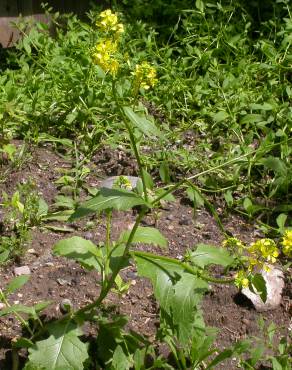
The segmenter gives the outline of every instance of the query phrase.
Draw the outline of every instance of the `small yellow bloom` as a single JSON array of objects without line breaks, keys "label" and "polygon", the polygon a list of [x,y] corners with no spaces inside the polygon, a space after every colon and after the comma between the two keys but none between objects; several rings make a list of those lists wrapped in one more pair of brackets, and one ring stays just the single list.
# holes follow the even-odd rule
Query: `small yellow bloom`
[{"label": "small yellow bloom", "polygon": [[117,14],[112,12],[110,9],[106,9],[106,10],[100,13],[99,16],[100,19],[96,22],[96,26],[102,31],[108,33],[114,33],[114,37],[117,38],[124,32],[124,28],[123,24],[119,23],[118,22],[118,16]]},{"label": "small yellow bloom", "polygon": [[275,263],[278,256],[279,256],[279,252],[275,243],[273,240],[266,238],[257,241],[251,244],[248,249],[249,253],[259,260],[263,260],[271,263]]},{"label": "small yellow bloom", "polygon": [[249,280],[247,275],[245,271],[241,270],[235,275],[235,284],[238,288],[247,287],[248,287],[249,283]]},{"label": "small yellow bloom", "polygon": [[134,81],[133,86],[134,84],[134,90],[138,90],[141,87],[147,90],[154,86],[157,82],[158,81],[156,71],[157,70],[153,67],[147,62],[142,62],[141,64],[137,65],[136,64],[135,71],[131,73],[134,75]]},{"label": "small yellow bloom", "polygon": [[118,62],[114,57],[115,54],[117,50],[117,43],[109,39],[104,39],[106,40],[101,40],[95,47],[93,51],[92,56],[93,62],[101,67],[105,72],[109,72],[114,75],[116,74],[119,68],[119,64]]},{"label": "small yellow bloom", "polygon": [[224,248],[225,247],[228,248],[228,247],[237,251],[239,250],[239,253],[241,253],[243,248],[244,248],[244,244],[238,239],[234,237],[230,237],[230,238],[224,240],[222,244]]},{"label": "small yellow bloom", "polygon": [[292,256],[292,230],[287,230],[284,235],[283,238],[282,242],[283,248],[283,253],[289,257]]}]

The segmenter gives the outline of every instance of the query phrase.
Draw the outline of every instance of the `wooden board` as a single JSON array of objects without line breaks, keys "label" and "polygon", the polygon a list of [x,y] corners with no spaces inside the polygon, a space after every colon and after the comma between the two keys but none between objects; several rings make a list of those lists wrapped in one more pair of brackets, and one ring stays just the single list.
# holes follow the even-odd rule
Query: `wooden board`
[{"label": "wooden board", "polygon": [[[42,0],[0,0],[0,42],[4,48],[14,45],[13,44],[20,36],[18,31],[10,22],[17,22],[19,15],[25,16],[33,16],[39,20],[43,21],[47,21],[47,19],[44,15],[41,6]],[[84,14],[90,7],[90,0],[50,0],[46,2],[56,11],[65,12],[73,12],[80,15]]]}]

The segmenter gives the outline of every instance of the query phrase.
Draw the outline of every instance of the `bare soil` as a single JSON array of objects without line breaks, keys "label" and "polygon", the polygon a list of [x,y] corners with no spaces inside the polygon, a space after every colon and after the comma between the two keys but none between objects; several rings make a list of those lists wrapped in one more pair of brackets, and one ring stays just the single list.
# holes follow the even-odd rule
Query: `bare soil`
[{"label": "bare soil", "polygon": [[[94,300],[99,290],[97,283],[99,276],[94,272],[88,272],[72,261],[52,255],[52,248],[57,241],[68,236],[78,235],[97,243],[105,238],[105,229],[102,216],[89,219],[95,224],[89,228],[85,221],[67,225],[75,231],[67,234],[49,231],[44,225],[33,229],[31,233],[31,241],[25,248],[31,252],[26,252],[19,260],[0,267],[0,287],[3,288],[14,275],[14,267],[28,265],[31,271],[31,278],[24,288],[10,297],[11,301],[29,305],[45,300],[53,302],[45,312],[47,319],[61,316],[60,303],[67,297],[76,309]],[[213,285],[203,301],[202,307],[206,323],[219,329],[216,344],[221,348],[226,347],[240,339],[259,335],[258,320],[261,315],[267,323],[273,322],[286,332],[290,324],[289,310],[291,299],[291,286],[286,285],[281,305],[275,310],[259,314],[248,300],[243,297],[234,286]],[[191,248],[198,243],[218,245],[222,242],[223,236],[212,216],[204,209],[198,210],[194,216],[192,206],[179,194],[175,202],[167,204],[160,212],[157,228],[167,237],[169,244],[167,251],[147,246],[138,247],[144,250],[152,251],[179,258],[184,255],[187,248]],[[35,181],[37,188],[49,205],[53,203],[53,199],[59,193],[55,182],[60,176],[60,168],[70,168],[70,162],[58,155],[49,145],[32,149],[31,156],[19,170],[13,169],[8,173],[4,182],[0,184],[0,194],[5,191],[12,195],[18,183],[31,178]],[[123,271],[123,276],[126,281],[131,281],[129,292],[120,298],[114,295],[108,296],[106,303],[114,305],[116,310],[130,317],[129,327],[153,339],[158,322],[158,306],[153,296],[151,285],[147,280],[138,277],[134,265]],[[105,149],[97,153],[90,165],[92,171],[87,180],[87,186],[97,187],[101,179],[110,175],[136,175],[136,167],[132,158],[123,152]],[[21,327],[13,317],[0,319],[0,369],[10,369],[10,341],[21,334]],[[222,220],[226,228],[234,235],[245,241],[250,241],[260,236],[254,226],[236,215],[229,215]],[[121,231],[126,229],[134,222],[135,216],[131,211],[122,213],[115,212],[113,219],[113,238],[117,237]],[[147,215],[144,225],[153,225],[154,221],[153,215]],[[236,368],[235,362],[229,362],[227,367],[217,367],[224,369]],[[0,172],[8,169],[3,164]],[[64,226],[56,223],[52,223],[57,226]],[[215,270],[215,274],[221,274]]]}]

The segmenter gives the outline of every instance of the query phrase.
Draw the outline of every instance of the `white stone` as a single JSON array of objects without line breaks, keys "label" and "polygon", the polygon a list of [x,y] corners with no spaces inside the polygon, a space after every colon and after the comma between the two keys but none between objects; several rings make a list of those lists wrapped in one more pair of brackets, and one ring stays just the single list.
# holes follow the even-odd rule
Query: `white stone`
[{"label": "white stone", "polygon": [[31,273],[30,268],[27,266],[19,266],[21,267],[16,267],[14,268],[14,272],[15,276],[26,275],[30,275]]},{"label": "white stone", "polygon": [[245,296],[251,300],[254,306],[257,311],[262,312],[271,310],[275,309],[280,305],[282,298],[282,293],[284,286],[284,274],[280,268],[269,265],[271,271],[268,272],[262,269],[261,273],[266,283],[267,293],[267,298],[266,302],[263,302],[259,295],[255,294],[256,293],[251,292],[249,288],[243,288],[242,292]]},{"label": "white stone", "polygon": [[[99,188],[112,188],[114,184],[120,176],[112,176],[102,181],[99,186],[101,187]],[[132,187],[135,188],[139,179],[139,177],[131,176],[122,176],[126,177],[131,184]]]}]

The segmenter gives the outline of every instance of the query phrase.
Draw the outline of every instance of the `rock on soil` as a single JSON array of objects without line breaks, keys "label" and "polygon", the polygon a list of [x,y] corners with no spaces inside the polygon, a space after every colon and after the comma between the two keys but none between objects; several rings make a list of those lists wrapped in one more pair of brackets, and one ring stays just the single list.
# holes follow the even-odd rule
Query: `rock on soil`
[{"label": "rock on soil", "polygon": [[260,297],[260,296],[252,292],[251,292],[249,288],[243,288],[242,292],[245,296],[251,300],[254,306],[257,311],[262,312],[272,310],[277,308],[280,304],[282,300],[282,293],[284,286],[284,276],[283,272],[279,268],[269,265],[270,269],[269,273],[268,271],[262,270],[261,273],[266,283],[267,293],[267,298],[266,302],[263,302]]},{"label": "rock on soil", "polygon": [[19,267],[15,267],[14,270],[14,274],[15,276],[26,275],[30,275],[31,273],[30,268],[27,266],[21,266]]}]

